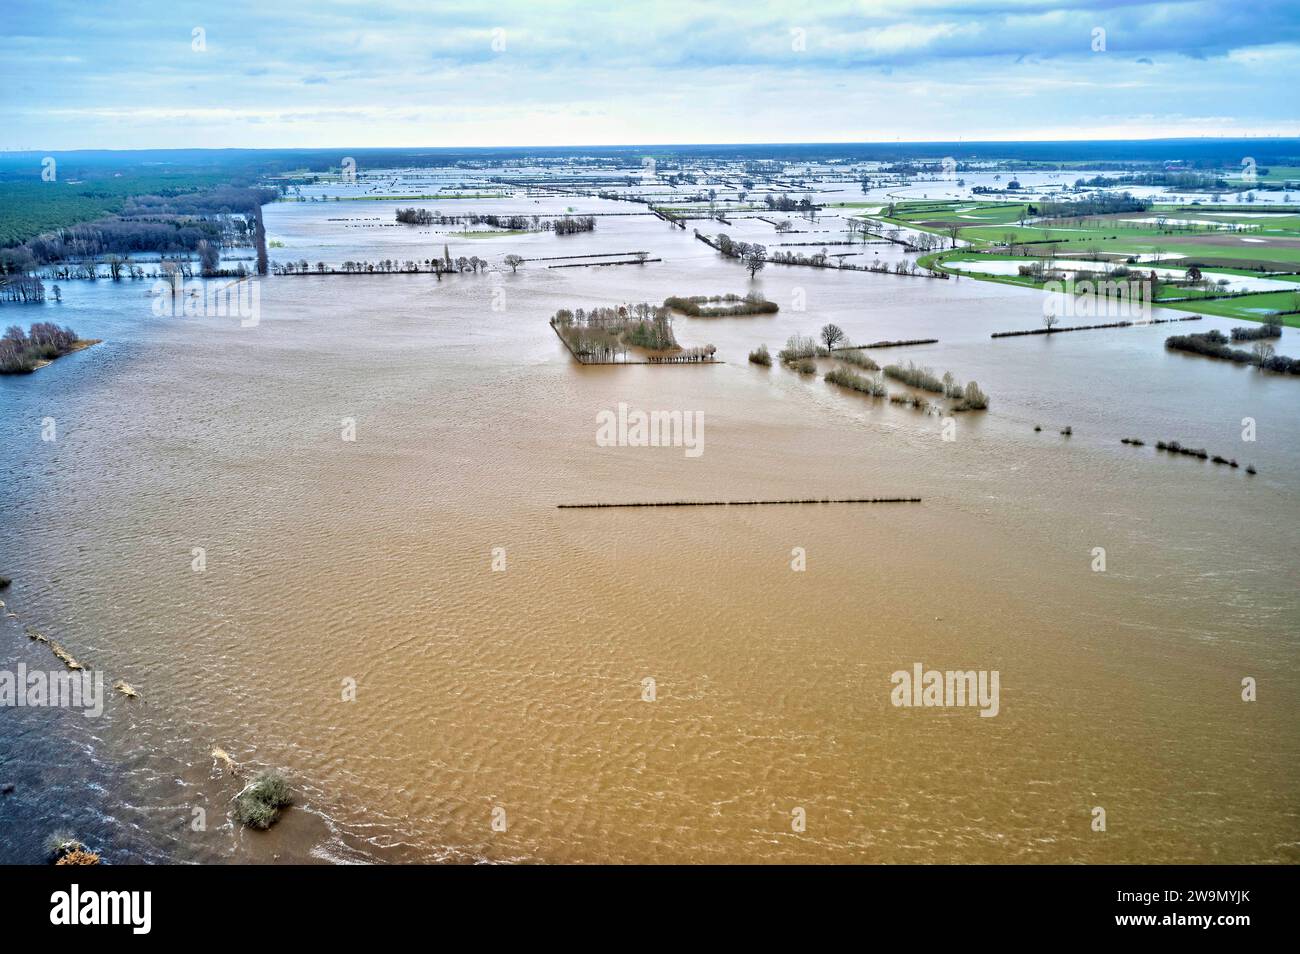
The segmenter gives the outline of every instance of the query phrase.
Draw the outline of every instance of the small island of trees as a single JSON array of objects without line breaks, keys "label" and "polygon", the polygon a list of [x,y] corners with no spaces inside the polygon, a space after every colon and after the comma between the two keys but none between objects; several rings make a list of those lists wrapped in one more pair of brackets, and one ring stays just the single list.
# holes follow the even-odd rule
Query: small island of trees
[{"label": "small island of trees", "polygon": [[396,221],[403,224],[418,225],[485,225],[502,231],[525,232],[553,231],[558,235],[593,231],[596,226],[595,216],[571,216],[567,214],[552,220],[545,219],[538,215],[517,215],[473,214],[450,216],[421,208],[408,207],[396,210]]},{"label": "small island of trees", "polygon": [[[711,345],[689,348],[679,345],[673,332],[671,310],[667,307],[644,303],[576,310],[560,309],[550,321],[551,326],[581,364],[672,363],[714,363],[715,348]],[[629,351],[632,347],[649,353],[640,361],[629,358]]]},{"label": "small island of trees", "polygon": [[20,326],[10,326],[0,340],[0,374],[15,374],[30,373],[49,364],[57,358],[96,344],[99,340],[82,340],[69,328],[46,322],[35,322],[25,334]]},{"label": "small island of trees", "polygon": [[779,304],[764,299],[759,295],[751,293],[743,296],[735,294],[685,297],[671,296],[664,300],[664,306],[698,318],[734,317],[761,314],[773,314],[779,311]]}]

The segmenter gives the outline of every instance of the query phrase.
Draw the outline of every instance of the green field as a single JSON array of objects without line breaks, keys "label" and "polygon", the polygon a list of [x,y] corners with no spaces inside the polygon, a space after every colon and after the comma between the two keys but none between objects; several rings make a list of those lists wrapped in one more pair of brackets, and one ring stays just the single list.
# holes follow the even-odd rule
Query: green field
[{"label": "green field", "polygon": [[1225,180],[1231,185],[1248,189],[1252,184],[1261,182],[1276,183],[1282,184],[1287,182],[1300,183],[1300,167],[1278,166],[1267,166],[1265,171],[1258,171],[1254,183],[1243,179],[1238,175],[1225,176]]},{"label": "green field", "polygon": [[[1271,315],[1300,308],[1300,302],[1294,292],[1279,291],[1200,302],[1181,302],[1164,306],[1195,313],[1245,320],[1259,321]],[[1282,314],[1280,319],[1285,326],[1300,327],[1300,314]]]},{"label": "green field", "polygon": [[[925,256],[918,264],[955,273],[943,263],[954,258],[981,258],[1029,262],[1050,257],[1098,259],[1100,265],[1116,265],[1141,256],[1159,256],[1159,261],[1130,263],[1138,267],[1153,265],[1180,269],[1191,266],[1224,274],[1259,275],[1300,283],[1300,215],[1294,207],[1284,207],[1279,214],[1266,214],[1270,207],[1156,205],[1150,211],[1092,215],[1019,224],[1029,215],[1027,203],[920,200],[896,203],[891,214],[860,215],[868,221],[895,224],[948,237],[955,227],[958,238],[969,245]],[[1261,320],[1269,315],[1298,308],[1294,293],[1279,291],[1226,299],[1172,303],[1168,307],[1249,320]],[[1039,288],[1042,283],[1030,277],[962,271],[964,277]],[[1212,293],[1163,282],[1155,289],[1156,305],[1161,298],[1206,297]],[[1282,315],[1287,324],[1300,325],[1296,315]],[[1165,223],[1130,221],[1165,217]]]}]

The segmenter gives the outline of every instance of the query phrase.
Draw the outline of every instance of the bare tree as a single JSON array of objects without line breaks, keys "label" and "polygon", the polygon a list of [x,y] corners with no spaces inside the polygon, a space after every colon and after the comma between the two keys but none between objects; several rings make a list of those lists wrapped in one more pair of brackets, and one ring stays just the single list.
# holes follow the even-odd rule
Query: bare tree
[{"label": "bare tree", "polygon": [[1275,348],[1271,343],[1264,341],[1256,341],[1252,348],[1256,365],[1262,369],[1266,362],[1275,355]]},{"label": "bare tree", "polygon": [[518,266],[524,262],[524,259],[520,256],[516,254],[510,254],[505,256],[504,261],[506,265],[510,266],[512,270],[512,274],[516,272]]},{"label": "bare tree", "polygon": [[167,282],[170,287],[173,299],[177,294],[181,284],[181,277],[177,266],[174,261],[168,260],[161,263],[161,270],[163,279]]},{"label": "bare tree", "polygon": [[833,323],[828,323],[820,330],[820,336],[828,350],[833,349],[836,344],[845,339],[845,332],[837,325]]}]

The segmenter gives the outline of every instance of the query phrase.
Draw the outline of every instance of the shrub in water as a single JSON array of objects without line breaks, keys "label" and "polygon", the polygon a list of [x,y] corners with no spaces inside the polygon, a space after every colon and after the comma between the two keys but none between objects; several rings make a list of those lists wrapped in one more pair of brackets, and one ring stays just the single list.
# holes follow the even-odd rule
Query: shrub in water
[{"label": "shrub in water", "polygon": [[885,397],[887,392],[885,387],[878,381],[842,368],[836,368],[826,373],[824,377],[825,381],[875,397]]},{"label": "shrub in water", "polygon": [[795,335],[788,339],[786,348],[781,350],[778,355],[779,360],[784,364],[789,364],[804,359],[812,358],[817,352],[817,343],[810,337]]},{"label": "shrub in water", "polygon": [[236,796],[235,817],[241,824],[264,830],[268,828],[278,820],[280,809],[292,804],[292,795],[285,779],[278,773],[271,771],[263,771]]},{"label": "shrub in water", "polygon": [[916,366],[913,362],[909,362],[907,366],[889,365],[883,369],[886,375],[914,387],[942,395],[945,390],[945,385],[930,369]]},{"label": "shrub in water", "polygon": [[836,351],[835,356],[844,362],[869,371],[875,371],[879,370],[879,366],[867,355],[861,351],[851,350]]}]

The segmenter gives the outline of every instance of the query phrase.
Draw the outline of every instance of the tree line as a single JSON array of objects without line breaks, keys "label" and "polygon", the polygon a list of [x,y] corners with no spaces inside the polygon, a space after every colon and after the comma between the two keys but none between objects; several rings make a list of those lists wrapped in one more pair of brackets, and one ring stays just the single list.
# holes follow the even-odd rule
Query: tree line
[{"label": "tree line", "polygon": [[32,323],[28,332],[24,333],[19,325],[10,326],[0,340],[0,373],[28,373],[35,370],[41,361],[51,360],[70,352],[79,340],[77,334],[69,328],[46,322]]},{"label": "tree line", "polygon": [[447,215],[421,208],[409,207],[396,210],[396,221],[403,224],[427,226],[434,225],[486,225],[495,229],[514,231],[553,231],[557,234],[570,234],[595,230],[595,216],[565,216],[552,220],[547,220],[538,215],[509,215],[487,214]]}]

